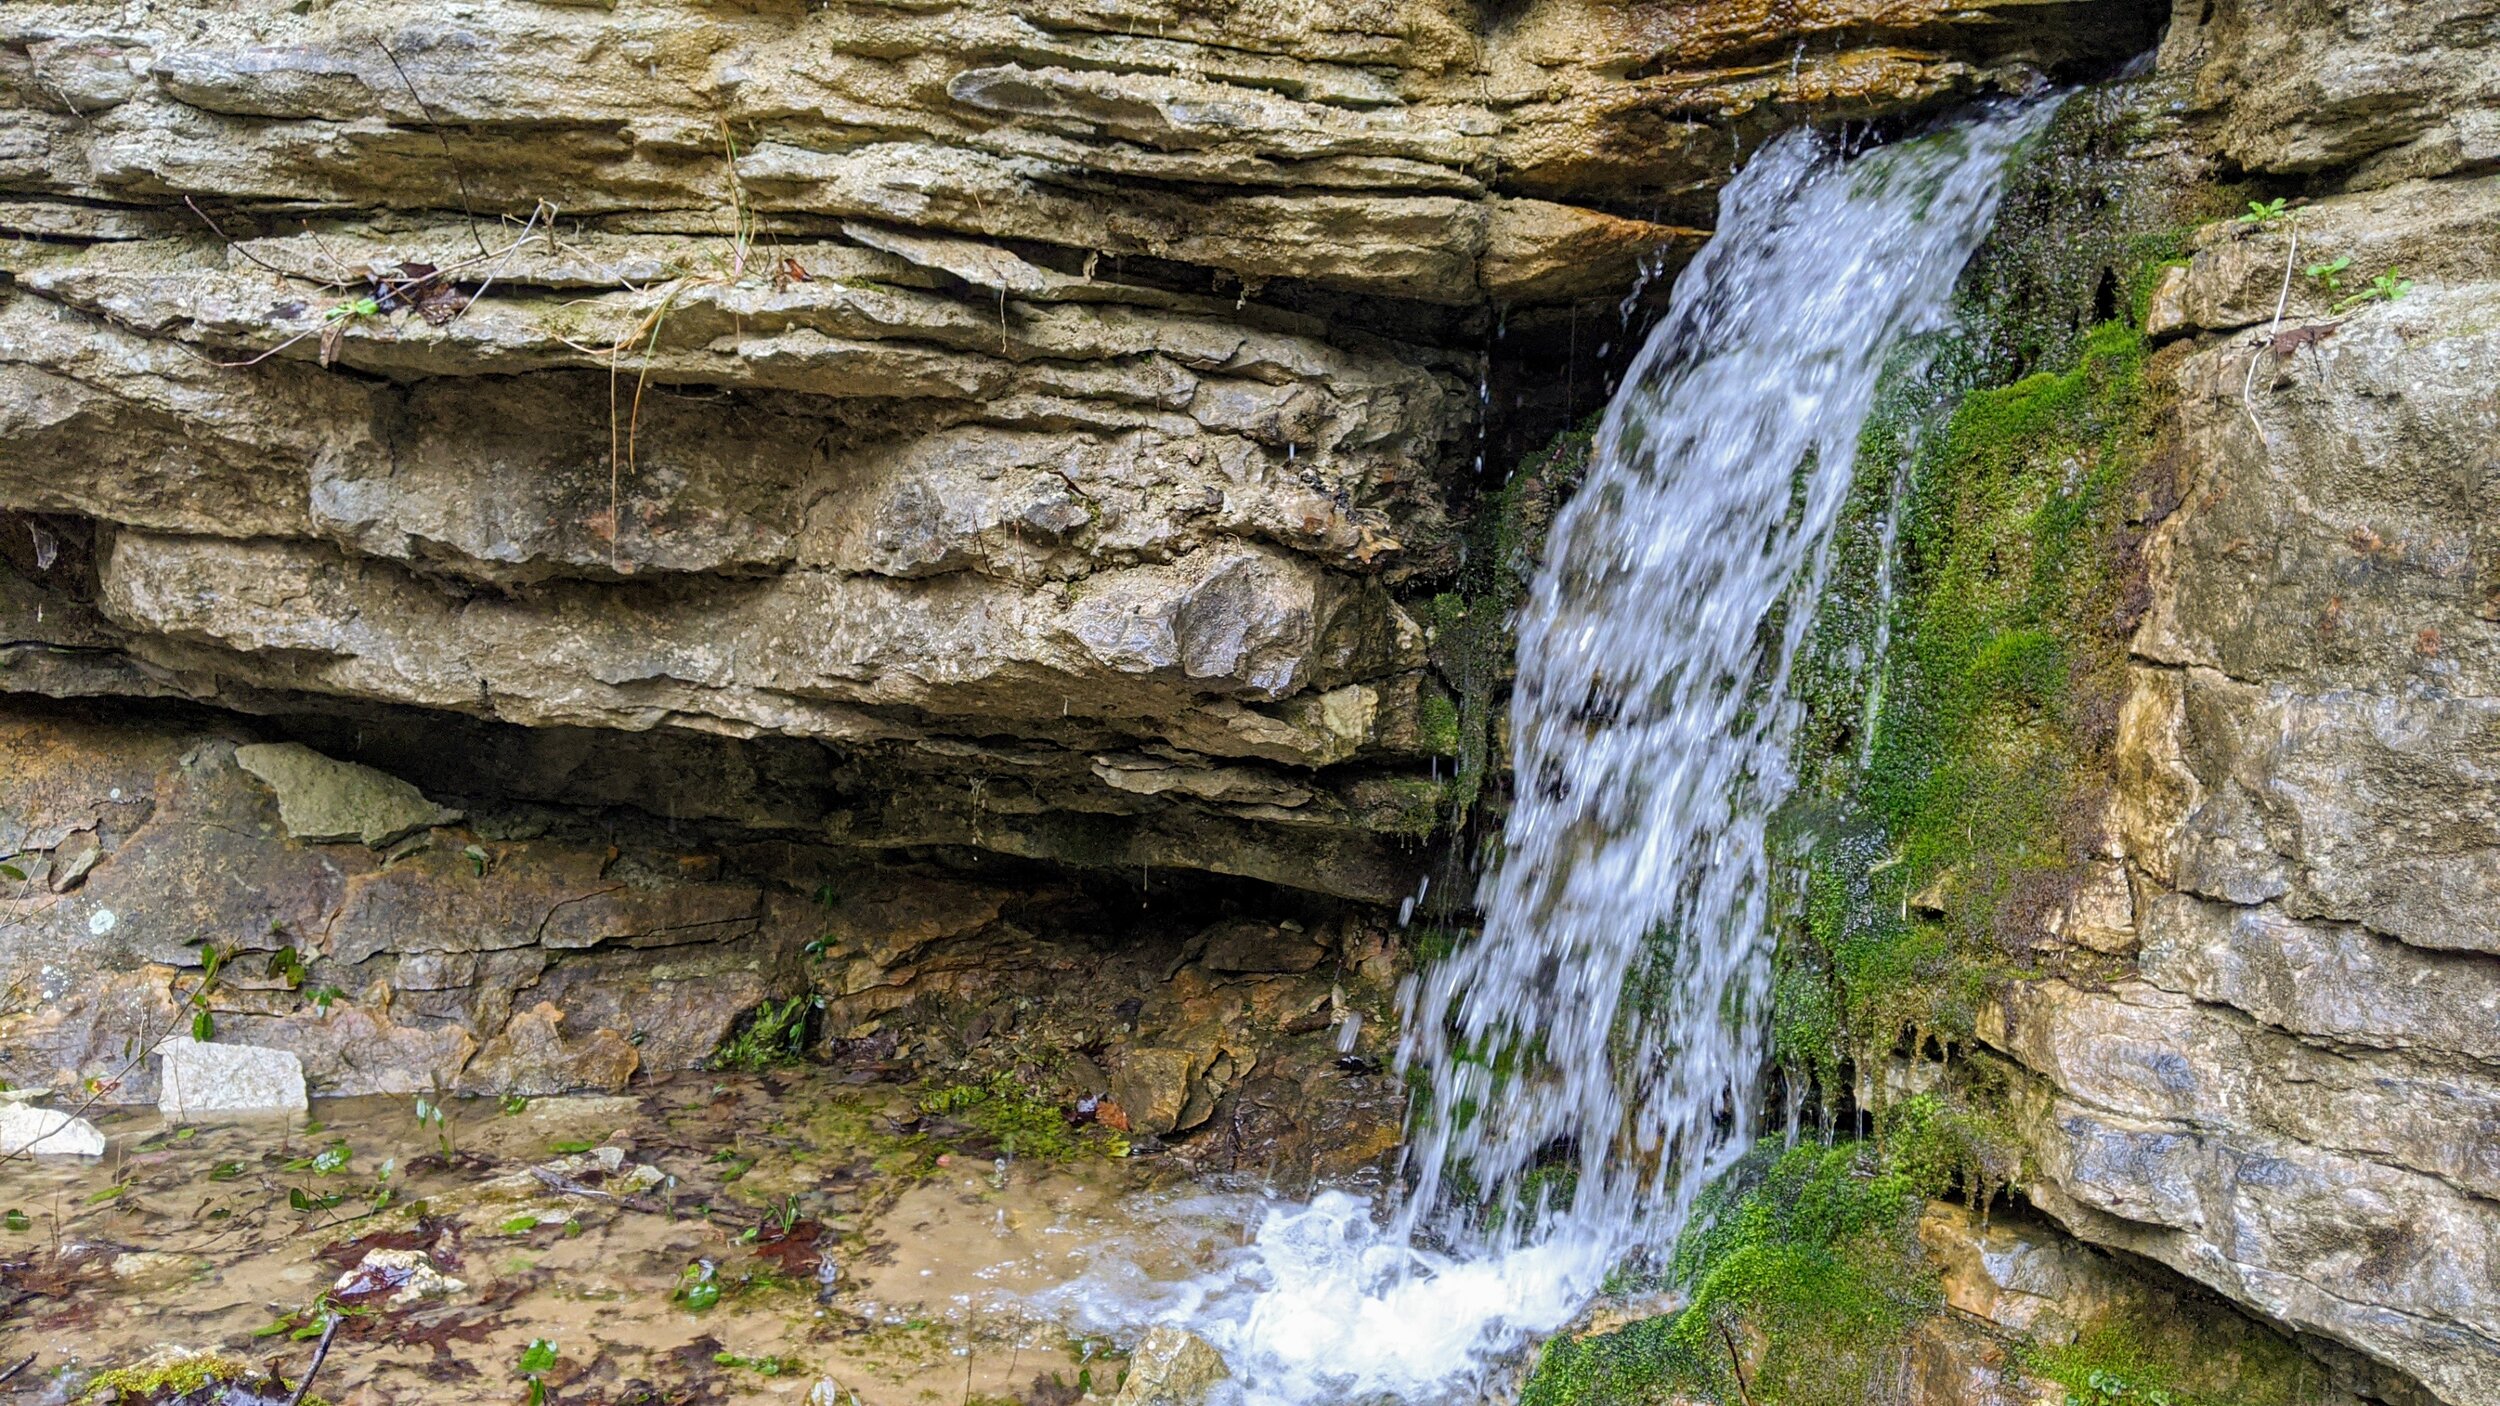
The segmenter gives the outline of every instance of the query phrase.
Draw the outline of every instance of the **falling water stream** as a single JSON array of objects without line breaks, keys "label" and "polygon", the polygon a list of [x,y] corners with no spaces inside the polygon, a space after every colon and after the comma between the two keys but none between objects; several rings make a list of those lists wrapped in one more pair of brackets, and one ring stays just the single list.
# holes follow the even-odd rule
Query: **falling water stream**
[{"label": "falling water stream", "polygon": [[[1717,235],[1677,280],[1670,304],[1606,412],[1586,479],[1556,523],[1519,626],[1518,676],[1512,703],[1515,796],[1499,861],[1480,894],[1485,931],[1407,990],[1405,1063],[1428,1087],[1409,1132],[1409,1193],[1386,1220],[1348,1193],[1270,1208],[1237,1260],[1164,1308],[1218,1345],[1251,1403],[1474,1400],[1505,1353],[1566,1323],[1625,1259],[1672,1246],[1700,1189],[1744,1153],[1759,1120],[1770,977],[1768,816],[1792,788],[1790,670],[1824,584],[1832,530],[1850,490],[1857,439],[1890,354],[1905,339],[1946,325],[1952,286],[1990,226],[2007,166],[2054,104],[2005,105],[1930,134],[1852,154],[1833,134],[1801,129],[1768,144],[1723,191]],[[1563,1159],[1577,1167],[1566,1195],[1545,1199],[1535,1169]]]}]

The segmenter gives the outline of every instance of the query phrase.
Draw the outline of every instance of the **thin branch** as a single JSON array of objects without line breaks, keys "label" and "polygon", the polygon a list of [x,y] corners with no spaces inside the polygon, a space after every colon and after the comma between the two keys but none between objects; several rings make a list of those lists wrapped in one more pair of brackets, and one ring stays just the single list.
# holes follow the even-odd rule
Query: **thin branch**
[{"label": "thin branch", "polygon": [[1718,1325],[1724,1342],[1731,1359],[1732,1372],[1743,1406],[1753,1406],[1753,1400],[1744,1376],[1742,1361],[1732,1331],[1723,1323]]},{"label": "thin branch", "polygon": [[334,281],[318,279],[309,273],[279,268],[258,257],[231,236],[200,208],[190,196],[184,196],[184,204],[224,242],[230,251],[240,255],[251,263],[280,276],[324,284],[328,286],[345,286]]},{"label": "thin branch", "polygon": [[458,315],[463,315],[479,300],[506,269],[513,254],[527,243],[542,214],[547,216],[552,229],[557,208],[542,199],[534,209],[520,236],[506,250],[504,256],[473,295],[462,306]]},{"label": "thin branch", "polygon": [[287,1400],[287,1406],[300,1406],[305,1400],[314,1379],[323,1365],[337,1331],[346,1316],[334,1311],[328,1317],[311,1361],[306,1371]]},{"label": "thin branch", "polygon": [[439,122],[387,42],[377,35],[374,40],[394,69],[440,144],[459,191],[471,233],[481,256],[487,255],[486,247],[478,231],[477,222],[463,170],[457,160]]}]

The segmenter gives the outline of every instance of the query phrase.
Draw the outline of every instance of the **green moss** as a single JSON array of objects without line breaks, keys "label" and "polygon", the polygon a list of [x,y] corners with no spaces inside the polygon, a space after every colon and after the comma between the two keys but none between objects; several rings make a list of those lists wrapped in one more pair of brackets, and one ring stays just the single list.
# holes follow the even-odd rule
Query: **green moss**
[{"label": "green moss", "polygon": [[1834,847],[1823,854],[1808,926],[1839,988],[1833,997],[1857,1059],[1891,1047],[1906,1031],[1966,1038],[1991,965],[2029,950],[2098,838],[2093,824],[2108,783],[2108,742],[2123,679],[2128,491],[2145,464],[2151,436],[2142,339],[2126,324],[2109,323],[2091,333],[2074,368],[1970,393],[1916,456],[1903,513],[1895,635],[1861,768],[1852,776],[1845,802],[1884,854]]},{"label": "green moss", "polygon": [[1935,1286],[1916,1249],[1915,1222],[1926,1195],[1921,1169],[1885,1157],[1870,1143],[1761,1153],[1707,1193],[1671,1263],[1669,1278],[1690,1297],[1679,1314],[1640,1322],[1610,1334],[1548,1343],[1521,1397],[1522,1406],[1635,1406],[1686,1395],[1757,1406],[1862,1406],[1893,1378],[1910,1329],[1938,1302]]},{"label": "green moss", "polygon": [[1465,565],[1454,588],[1428,601],[1423,613],[1432,633],[1431,661],[1453,695],[1443,727],[1427,698],[1424,727],[1428,747],[1457,761],[1443,818],[1453,831],[1462,830],[1473,815],[1499,762],[1493,749],[1515,656],[1514,613],[1528,592],[1553,515],[1586,471],[1595,440],[1596,416],[1558,436],[1522,463],[1498,491],[1488,495],[1475,507],[1465,545]]},{"label": "green moss", "polygon": [[773,1067],[798,1063],[804,1058],[808,1040],[808,1027],[816,1004],[812,995],[800,994],[779,1002],[765,1001],[746,1016],[732,1034],[714,1051],[709,1064],[712,1069],[756,1072]]},{"label": "green moss", "polygon": [[1462,744],[1462,726],[1459,706],[1448,694],[1431,691],[1423,697],[1419,710],[1419,727],[1424,745],[1433,753],[1443,756],[1457,756]]},{"label": "green moss", "polygon": [[2088,1325],[2072,1342],[2052,1347],[2033,1346],[2021,1354],[2022,1367],[2032,1378],[2066,1387],[2068,1406],[2300,1406],[2343,1397],[2330,1370],[2288,1341],[2226,1307],[2203,1299],[2160,1294],[2133,1301]]},{"label": "green moss", "polygon": [[[286,1397],[288,1388],[244,1361],[214,1353],[202,1353],[155,1364],[107,1370],[92,1377],[76,1400],[83,1406],[160,1406],[200,1393],[213,1386],[231,1384],[273,1399]],[[323,1397],[307,1394],[306,1406],[330,1406]]]},{"label": "green moss", "polygon": [[1056,1102],[1041,1095],[1010,1074],[1001,1072],[978,1083],[961,1083],[938,1088],[923,1096],[920,1106],[927,1112],[960,1120],[997,1143],[1003,1156],[1062,1164],[1089,1158],[1126,1156],[1130,1149],[1127,1140],[1116,1131],[1096,1125],[1072,1126]]}]

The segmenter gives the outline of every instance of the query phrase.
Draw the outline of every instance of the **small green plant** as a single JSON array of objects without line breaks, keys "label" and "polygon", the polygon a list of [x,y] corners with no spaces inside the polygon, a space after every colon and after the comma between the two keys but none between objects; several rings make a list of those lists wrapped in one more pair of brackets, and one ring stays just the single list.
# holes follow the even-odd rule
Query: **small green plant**
[{"label": "small green plant", "polygon": [[713,1264],[706,1259],[685,1267],[671,1300],[684,1303],[689,1310],[700,1313],[710,1309],[718,1304],[723,1291]]},{"label": "small green plant", "polygon": [[803,993],[778,1002],[767,1000],[758,1006],[738,1031],[716,1049],[709,1066],[714,1069],[752,1072],[800,1062],[804,1058],[814,997]]},{"label": "small green plant", "polygon": [[211,995],[216,988],[228,954],[225,949],[205,938],[194,940],[200,951],[202,974],[198,984],[184,1001],[192,1010],[190,1032],[193,1039],[202,1042],[209,1042],[214,1036],[215,1022],[209,1007]]},{"label": "small green plant", "polygon": [[313,987],[304,993],[319,1014],[326,1016],[334,1003],[345,994],[336,986],[322,985]]},{"label": "small green plant", "polygon": [[2134,1402],[2147,1406],[2176,1406],[2176,1398],[2168,1391],[2159,1387],[2134,1385],[2117,1373],[2102,1369],[2091,1370],[2082,1387],[2069,1391],[2066,1397],[2067,1406],[2131,1406]]},{"label": "small green plant", "polygon": [[0,1215],[0,1227],[12,1232],[23,1232],[29,1229],[31,1224],[29,1217],[20,1209],[12,1208]]},{"label": "small green plant", "polygon": [[499,1101],[499,1108],[504,1115],[517,1115],[525,1111],[529,1105],[529,1100],[526,1096],[515,1093],[504,1095]]},{"label": "small green plant", "polygon": [[322,1176],[333,1175],[345,1170],[352,1159],[352,1149],[343,1141],[335,1141],[320,1152],[304,1157],[292,1159],[283,1165],[286,1171],[306,1172]]},{"label": "small green plant", "polygon": [[281,947],[271,954],[268,960],[269,972],[291,990],[298,990],[303,986],[309,971],[296,947],[290,945]]},{"label": "small green plant", "polygon": [[2341,255],[2331,261],[2314,263],[2302,270],[2305,276],[2329,292],[2340,292],[2344,285],[2342,276],[2352,265],[2353,261],[2350,255]]},{"label": "small green plant", "polygon": [[2400,270],[2392,267],[2388,271],[2373,278],[2367,287],[2359,290],[2335,304],[2333,311],[2340,314],[2353,308],[2374,302],[2394,302],[2400,300],[2413,290],[2414,282],[2401,276]]},{"label": "small green plant", "polygon": [[245,1169],[241,1163],[229,1160],[220,1162],[213,1166],[207,1176],[213,1182],[226,1182],[235,1180],[241,1177]]},{"label": "small green plant", "polygon": [[438,1083],[433,1096],[420,1095],[416,1097],[415,1112],[419,1125],[433,1131],[439,1153],[447,1160],[454,1156],[455,1146],[452,1121],[443,1101],[442,1091]]},{"label": "small green plant", "polygon": [[725,1351],[715,1353],[714,1359],[715,1365],[748,1369],[766,1377],[776,1377],[795,1374],[803,1370],[802,1365],[795,1359],[775,1355],[758,1357],[746,1356]]},{"label": "small green plant", "polygon": [[556,1343],[551,1339],[533,1338],[523,1352],[517,1364],[517,1372],[527,1383],[526,1406],[542,1406],[547,1396],[543,1376],[556,1366],[559,1355]]},{"label": "small green plant", "polygon": [[2269,201],[2249,201],[2246,213],[2239,217],[2239,222],[2260,229],[2270,229],[2289,216],[2286,198],[2277,198]]}]

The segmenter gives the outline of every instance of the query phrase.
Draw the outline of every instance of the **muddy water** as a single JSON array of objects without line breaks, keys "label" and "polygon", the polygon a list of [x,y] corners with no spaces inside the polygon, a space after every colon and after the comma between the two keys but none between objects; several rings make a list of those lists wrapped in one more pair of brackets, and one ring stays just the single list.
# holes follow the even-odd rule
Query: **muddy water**
[{"label": "muddy water", "polygon": [[314,1389],[341,1405],[524,1400],[521,1365],[533,1339],[553,1342],[557,1360],[541,1374],[552,1400],[591,1404],[826,1400],[862,1403],[1075,1402],[1081,1380],[1107,1398],[1121,1371],[1114,1340],[1084,1333],[1074,1315],[1102,1322],[1101,1296],[1045,1293],[1075,1281],[1183,1280],[1241,1242],[1240,1203],[1205,1199],[1148,1159],[1086,1159],[1053,1166],[1005,1157],[970,1130],[928,1118],[907,1100],[809,1075],[683,1076],[631,1097],[452,1102],[439,1124],[405,1098],[318,1100],[311,1120],[170,1130],[150,1113],[102,1118],[113,1145],[106,1157],[0,1163],[0,1231],[0,1370],[35,1359],[0,1389],[0,1402],[73,1401],[98,1369],[129,1366],[166,1347],[217,1350],[296,1380],[331,1306],[345,1315]]}]

